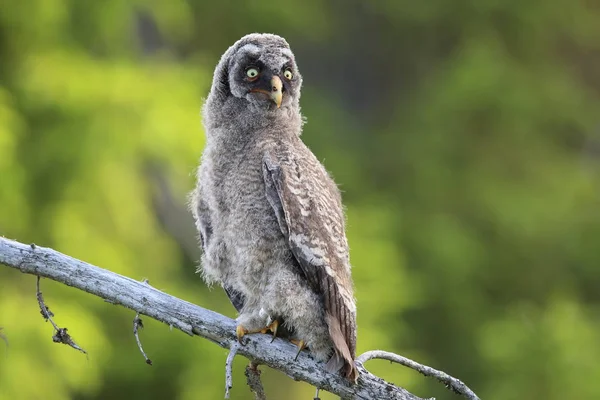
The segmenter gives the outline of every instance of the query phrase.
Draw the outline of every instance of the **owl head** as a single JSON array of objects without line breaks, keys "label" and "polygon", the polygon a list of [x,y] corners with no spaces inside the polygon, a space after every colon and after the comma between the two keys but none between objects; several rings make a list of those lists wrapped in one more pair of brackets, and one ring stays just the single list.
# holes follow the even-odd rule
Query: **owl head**
[{"label": "owl head", "polygon": [[286,40],[279,36],[271,34],[250,34],[243,37],[235,43],[225,52],[216,68],[208,102],[220,104],[232,102],[238,107],[275,114],[278,112],[283,113],[285,109],[298,108],[302,79],[295,62],[294,56]]}]

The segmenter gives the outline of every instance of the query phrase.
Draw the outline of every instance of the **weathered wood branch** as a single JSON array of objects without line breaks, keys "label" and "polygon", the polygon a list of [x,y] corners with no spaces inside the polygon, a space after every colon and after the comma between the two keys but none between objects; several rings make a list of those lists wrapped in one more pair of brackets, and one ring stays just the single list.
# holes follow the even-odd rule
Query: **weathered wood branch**
[{"label": "weathered wood branch", "polygon": [[374,350],[368,351],[356,358],[357,363],[362,364],[373,359],[382,359],[397,363],[415,370],[424,375],[425,376],[433,377],[444,384],[451,390],[458,394],[465,396],[469,400],[480,400],[478,396],[460,380],[449,375],[442,371],[423,365],[412,360],[394,353],[378,350]]},{"label": "weathered wood branch", "polygon": [[[195,305],[162,292],[145,283],[120,275],[73,258],[48,248],[25,244],[0,237],[0,263],[29,274],[51,279],[95,295],[108,301],[128,308],[176,328],[190,335],[199,335],[227,349],[237,342],[235,331],[235,321],[222,315]],[[293,379],[304,381],[324,390],[334,393],[344,399],[378,399],[423,400],[404,389],[393,385],[370,373],[358,362],[360,377],[355,386],[341,376],[324,371],[322,363],[317,362],[306,352],[302,352],[295,362],[297,348],[285,340],[275,340],[272,344],[270,335],[247,335],[245,345],[236,349],[237,353],[250,359],[255,365],[263,364],[283,372]]]},{"label": "weathered wood branch", "polygon": [[247,379],[247,383],[251,391],[254,395],[255,400],[266,400],[266,395],[264,391],[260,377],[261,371],[259,370],[257,365],[251,362],[250,364],[246,366],[245,373]]}]

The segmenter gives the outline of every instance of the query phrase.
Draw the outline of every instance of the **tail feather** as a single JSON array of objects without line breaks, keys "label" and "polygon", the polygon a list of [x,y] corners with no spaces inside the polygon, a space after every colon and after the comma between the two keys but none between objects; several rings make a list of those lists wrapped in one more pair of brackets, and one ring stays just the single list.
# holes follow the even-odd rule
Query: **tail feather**
[{"label": "tail feather", "polygon": [[336,372],[344,368],[344,375],[349,379],[355,383],[358,378],[358,372],[349,348],[341,329],[338,319],[329,313],[326,313],[326,319],[328,324],[330,337],[331,337],[334,347],[334,352],[330,359],[326,365],[326,369],[330,372]]},{"label": "tail feather", "polygon": [[328,372],[333,373],[340,371],[345,364],[344,359],[337,351],[334,351],[334,352],[329,360],[326,364],[325,368]]}]

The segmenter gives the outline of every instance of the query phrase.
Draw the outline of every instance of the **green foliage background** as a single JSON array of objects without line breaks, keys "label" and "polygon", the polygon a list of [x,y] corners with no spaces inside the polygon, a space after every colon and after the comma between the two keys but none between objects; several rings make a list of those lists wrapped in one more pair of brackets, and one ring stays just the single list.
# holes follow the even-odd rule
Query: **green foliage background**
[{"label": "green foliage background", "polygon": [[[299,3],[255,1],[156,1],[6,0],[0,4],[0,235],[55,249],[136,279],[148,278],[155,288],[234,317],[234,313],[220,289],[208,290],[194,271],[199,258],[193,226],[184,204],[204,141],[199,111],[220,54],[239,37],[253,31],[275,32],[289,39],[305,79],[302,106],[308,120],[303,137],[344,189],[359,315],[358,352],[383,347],[459,376],[485,399],[599,399],[600,393],[600,8],[598,2],[578,0],[526,1],[463,0],[331,2],[312,0]],[[11,344],[8,352],[0,345],[0,399],[222,399],[226,350],[147,319],[141,337],[155,366],[145,365],[130,330],[134,313],[50,281],[43,281],[44,294],[60,325],[66,326],[91,357],[51,342],[52,328],[38,315],[34,278],[0,267],[0,323]],[[376,373],[424,397],[457,398],[440,385],[400,366],[374,361],[368,366]],[[313,389],[268,369],[263,375],[271,399],[312,399]],[[232,398],[250,399],[243,375],[244,359],[238,359]]]}]

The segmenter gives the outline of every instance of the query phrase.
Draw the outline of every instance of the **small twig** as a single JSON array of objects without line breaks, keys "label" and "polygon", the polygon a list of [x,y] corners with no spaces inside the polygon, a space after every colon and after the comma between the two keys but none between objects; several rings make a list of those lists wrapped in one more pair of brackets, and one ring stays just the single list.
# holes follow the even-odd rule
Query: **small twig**
[{"label": "small twig", "polygon": [[319,392],[320,390],[317,386],[316,390],[315,395],[313,400],[320,400],[319,396]]},{"label": "small twig", "polygon": [[48,306],[44,302],[42,293],[40,290],[40,278],[38,275],[36,285],[36,295],[40,308],[40,312],[43,317],[46,321],[50,321],[56,331],[60,329],[59,328],[52,319],[54,315],[50,310]]},{"label": "small twig", "polygon": [[85,354],[88,355],[87,351],[75,343],[71,336],[67,333],[68,329],[66,328],[59,328],[53,336],[52,338],[55,343],[60,343],[68,345],[73,348]]},{"label": "small twig", "polygon": [[[139,330],[144,328],[142,320],[140,317],[138,312],[135,317],[133,321],[133,333],[137,343],[139,349],[143,356],[145,360],[146,364],[152,366],[152,360],[148,358],[144,350],[139,337]],[[142,283],[149,284],[149,280],[143,278]]]},{"label": "small twig", "polygon": [[239,350],[240,346],[237,341],[233,341],[230,347],[230,351],[227,357],[226,362],[226,382],[225,399],[229,399],[230,395],[230,390],[233,386],[233,379],[232,375],[233,361],[238,350]]},{"label": "small twig", "polygon": [[[8,339],[4,333],[0,332],[0,339],[2,339],[5,343],[7,355],[8,355],[9,343]],[[4,330],[3,329],[3,327],[0,327],[0,331]]]},{"label": "small twig", "polygon": [[464,396],[470,400],[480,400],[478,396],[460,380],[449,375],[444,372],[435,369],[394,353],[378,350],[371,351],[368,351],[356,358],[356,362],[362,364],[371,359],[382,359],[398,363],[404,366],[408,367],[417,371],[425,376],[432,377],[445,384],[445,386],[460,395]]},{"label": "small twig", "polygon": [[261,372],[258,368],[258,364],[252,362],[246,367],[245,371],[245,375],[247,379],[247,383],[251,390],[254,394],[256,400],[267,400],[262,383],[260,379]]},{"label": "small twig", "polygon": [[143,349],[140,338],[139,337],[139,330],[143,329],[144,328],[142,320],[139,316],[139,313],[137,313],[133,321],[133,332],[139,349],[145,359],[146,364],[152,366],[152,360],[149,358],[147,356]]},{"label": "small twig", "polygon": [[[42,293],[40,290],[40,276],[37,276],[36,289],[36,296],[40,307],[40,311],[42,315],[46,321],[50,321],[54,328],[55,332],[52,338],[54,342],[59,343],[65,344],[87,355],[88,355],[87,351],[86,351],[78,345],[75,342],[69,334],[67,328],[61,328],[54,322],[52,318],[54,315],[49,309],[47,305],[45,304]],[[35,245],[32,244],[30,248],[35,249]]]}]

